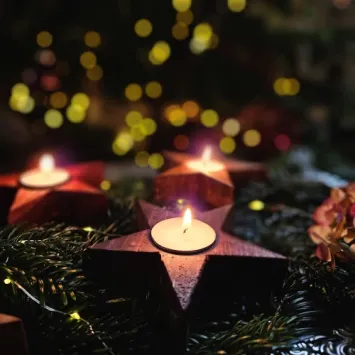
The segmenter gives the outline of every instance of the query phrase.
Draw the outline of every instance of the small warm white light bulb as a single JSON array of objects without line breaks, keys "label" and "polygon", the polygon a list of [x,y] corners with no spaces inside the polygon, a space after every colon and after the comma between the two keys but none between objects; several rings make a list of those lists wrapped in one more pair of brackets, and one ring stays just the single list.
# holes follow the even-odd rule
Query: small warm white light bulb
[{"label": "small warm white light bulb", "polygon": [[41,157],[39,164],[40,171],[47,174],[52,172],[54,169],[54,160],[53,156],[49,154],[46,154]]},{"label": "small warm white light bulb", "polygon": [[187,208],[184,214],[182,225],[183,229],[183,233],[184,233],[191,227],[192,221],[192,216],[191,209],[189,208]]},{"label": "small warm white light bulb", "polygon": [[202,157],[202,161],[204,162],[205,165],[209,160],[210,162],[212,150],[210,146],[208,146],[204,149]]},{"label": "small warm white light bulb", "polygon": [[74,312],[70,314],[70,316],[71,318],[76,320],[80,320],[81,318],[78,312]]}]

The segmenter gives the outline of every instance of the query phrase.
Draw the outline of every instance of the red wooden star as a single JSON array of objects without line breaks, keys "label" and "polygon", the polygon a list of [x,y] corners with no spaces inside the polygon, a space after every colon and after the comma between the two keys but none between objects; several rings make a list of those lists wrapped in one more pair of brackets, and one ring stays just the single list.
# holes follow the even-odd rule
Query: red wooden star
[{"label": "red wooden star", "polygon": [[[223,231],[222,227],[232,205],[222,207],[206,212],[195,212],[193,217],[209,224],[217,233],[217,241],[209,250],[195,255],[178,255],[165,252],[157,248],[151,241],[150,230],[156,223],[168,218],[176,217],[176,213],[143,201],[138,201],[138,226],[143,229],[142,231],[95,245],[89,252],[92,257],[102,255],[101,261],[109,263],[107,251],[117,252],[117,260],[122,264],[114,267],[124,273],[129,273],[130,279],[136,272],[141,274],[148,273],[150,269],[152,274],[156,268],[153,264],[153,258],[146,257],[150,255],[157,255],[156,259],[163,267],[169,277],[165,286],[170,289],[166,294],[174,295],[174,304],[178,306],[180,311],[185,311],[189,308],[194,290],[203,277],[202,271],[215,258],[225,257],[228,267],[227,273],[241,272],[239,268],[230,269],[231,259],[235,261],[241,257],[286,259],[282,256],[242,240]],[[99,265],[99,261],[92,264]]]},{"label": "red wooden star", "polygon": [[104,176],[104,164],[101,162],[92,162],[76,165],[66,168],[70,175],[70,179],[65,183],[52,188],[34,189],[24,187],[19,184],[19,174],[4,175],[0,176],[0,196],[6,198],[12,197],[11,205],[8,212],[8,222],[12,224],[24,222],[36,223],[40,224],[52,220],[60,220],[76,224],[89,224],[97,220],[104,215],[107,209],[107,199],[99,188]]},{"label": "red wooden star", "polygon": [[[222,163],[229,174],[232,180],[236,187],[242,184],[251,180],[255,180],[264,179],[266,176],[266,169],[264,165],[260,163],[244,161],[240,160],[232,159],[228,159],[224,157],[218,157],[218,161]],[[182,153],[167,151],[166,150],[163,154],[170,163],[174,165],[179,164],[186,165],[187,162],[193,160],[200,159],[200,157],[198,156]]]}]

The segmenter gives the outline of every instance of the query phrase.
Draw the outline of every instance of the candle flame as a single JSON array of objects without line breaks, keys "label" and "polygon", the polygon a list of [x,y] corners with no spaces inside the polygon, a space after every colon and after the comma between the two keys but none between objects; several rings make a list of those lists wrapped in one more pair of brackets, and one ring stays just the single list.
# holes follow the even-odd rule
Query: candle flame
[{"label": "candle flame", "polygon": [[49,173],[53,171],[54,169],[54,160],[53,156],[49,154],[46,154],[42,156],[39,162],[39,167],[42,173]]},{"label": "candle flame", "polygon": [[210,146],[207,146],[204,150],[202,156],[202,161],[205,163],[209,161],[210,161],[211,157],[212,150]]},{"label": "candle flame", "polygon": [[190,227],[191,227],[192,220],[192,216],[191,209],[189,208],[187,208],[184,214],[182,225],[184,232]]}]

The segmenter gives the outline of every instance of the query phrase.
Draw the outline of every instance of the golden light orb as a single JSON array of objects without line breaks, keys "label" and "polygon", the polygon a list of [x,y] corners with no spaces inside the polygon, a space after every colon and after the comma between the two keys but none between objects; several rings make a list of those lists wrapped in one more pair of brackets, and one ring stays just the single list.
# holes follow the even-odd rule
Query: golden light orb
[{"label": "golden light orb", "polygon": [[156,169],[160,169],[164,164],[164,160],[163,156],[159,153],[155,153],[149,156],[148,163],[151,168]]},{"label": "golden light orb", "polygon": [[149,36],[152,33],[153,27],[151,23],[148,19],[140,19],[135,23],[134,28],[134,30],[137,35],[144,38]]},{"label": "golden light orb", "polygon": [[52,94],[51,95],[49,101],[52,107],[59,109],[63,108],[67,105],[68,101],[68,99],[67,95],[63,92],[62,92],[59,91]]},{"label": "golden light orb", "polygon": [[213,110],[209,109],[208,110],[204,110],[201,114],[201,123],[205,126],[211,128],[209,127],[213,127],[217,125],[219,120],[219,116],[217,112]]},{"label": "golden light orb", "polygon": [[229,118],[224,121],[222,128],[223,133],[227,136],[235,137],[240,131],[240,124],[238,120],[234,118]]},{"label": "golden light orb", "polygon": [[62,126],[63,122],[64,122],[62,113],[59,111],[55,109],[50,109],[45,113],[44,118],[45,124],[49,127],[53,129],[56,129]]},{"label": "golden light orb", "polygon": [[141,151],[137,153],[135,157],[135,164],[140,167],[147,167],[148,165],[149,153],[145,151]]},{"label": "golden light orb", "polygon": [[101,42],[101,37],[99,33],[95,31],[89,31],[85,33],[84,37],[84,41],[87,46],[92,48],[96,48],[100,46]]},{"label": "golden light orb", "polygon": [[161,96],[162,92],[162,87],[160,83],[155,81],[151,81],[153,82],[150,82],[146,85],[145,90],[147,96],[153,99],[155,99]]},{"label": "golden light orb", "polygon": [[37,34],[36,39],[38,45],[43,48],[49,47],[52,43],[53,39],[53,36],[47,31],[42,31]]},{"label": "golden light orb", "polygon": [[245,145],[249,147],[254,147],[260,144],[261,140],[261,136],[259,132],[256,130],[252,130],[254,129],[246,131],[243,135],[243,140]]},{"label": "golden light orb", "polygon": [[87,51],[83,53],[82,53],[80,57],[80,62],[82,66],[86,69],[93,69],[97,64],[97,59],[95,54],[91,51]]},{"label": "golden light orb", "polygon": [[191,5],[191,0],[172,0],[172,4],[176,11],[188,11],[190,9]]},{"label": "golden light orb", "polygon": [[138,101],[142,96],[142,89],[140,85],[135,83],[131,83],[133,84],[129,84],[125,89],[125,95],[128,100],[133,101]]},{"label": "golden light orb", "polygon": [[236,148],[236,144],[235,140],[231,137],[225,137],[220,140],[219,145],[220,149],[223,153],[228,154],[232,153],[235,149]]}]

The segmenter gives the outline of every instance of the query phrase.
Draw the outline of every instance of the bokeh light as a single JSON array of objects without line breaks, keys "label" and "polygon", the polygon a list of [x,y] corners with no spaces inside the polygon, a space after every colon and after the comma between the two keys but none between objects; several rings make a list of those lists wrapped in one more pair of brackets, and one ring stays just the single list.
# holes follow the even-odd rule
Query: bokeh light
[{"label": "bokeh light", "polygon": [[45,113],[44,118],[45,124],[49,127],[53,129],[55,129],[61,127],[63,123],[64,122],[62,113],[59,111],[55,109],[50,109]]},{"label": "bokeh light", "polygon": [[116,137],[112,145],[112,149],[115,154],[118,155],[125,155],[133,146],[134,142],[132,137],[128,132],[124,131],[121,131]]},{"label": "bokeh light", "polygon": [[236,144],[235,140],[231,137],[224,137],[220,140],[219,145],[220,149],[223,153],[228,154],[232,153],[235,149],[236,148]]},{"label": "bokeh light", "polygon": [[218,124],[219,118],[218,114],[216,111],[209,109],[208,110],[204,110],[201,114],[201,123],[205,126],[210,128],[215,126]]},{"label": "bokeh light", "polygon": [[176,15],[176,22],[179,22],[184,23],[187,25],[193,24],[192,23],[194,18],[193,14],[191,10],[186,11],[178,12]]},{"label": "bokeh light", "polygon": [[209,48],[210,49],[216,49],[218,46],[219,42],[219,38],[214,32],[213,34],[210,41]]},{"label": "bokeh light", "polygon": [[171,51],[170,46],[167,42],[163,41],[159,41],[154,44],[154,45],[150,53],[151,58],[149,59],[151,60],[153,64],[162,64],[170,57]]},{"label": "bokeh light", "polygon": [[51,94],[49,101],[51,106],[57,109],[59,109],[63,108],[67,105],[68,101],[68,99],[67,95],[63,92],[59,92],[61,91]]},{"label": "bokeh light", "polygon": [[172,28],[172,34],[174,38],[178,40],[182,40],[186,39],[189,35],[189,30],[188,26],[185,23],[181,22],[177,22]]},{"label": "bokeh light", "polygon": [[151,118],[144,118],[142,122],[141,121],[141,126],[142,130],[145,135],[152,135],[156,132],[157,128],[157,125],[155,121]]},{"label": "bokeh light", "polygon": [[281,78],[276,79],[273,85],[274,90],[277,95],[282,96],[294,96],[298,94],[300,90],[300,84],[298,80],[294,78],[289,79],[287,78],[279,77]]},{"label": "bokeh light", "polygon": [[151,81],[153,82],[149,82],[145,87],[145,91],[147,96],[153,99],[155,99],[161,96],[162,92],[162,87],[160,83],[155,81]]},{"label": "bokeh light", "polygon": [[186,11],[190,9],[191,5],[191,0],[172,0],[173,7],[174,7],[176,11]]},{"label": "bokeh light", "polygon": [[223,133],[227,136],[235,137],[239,132],[240,130],[240,124],[238,120],[234,118],[229,118],[224,121],[222,128]]},{"label": "bokeh light", "polygon": [[82,66],[86,69],[92,69],[96,66],[97,62],[97,60],[96,56],[93,52],[89,51],[85,51],[87,52],[82,53],[80,57],[80,62]]},{"label": "bokeh light", "polygon": [[134,29],[135,33],[140,37],[147,37],[152,33],[153,27],[150,21],[146,19],[141,19],[135,22]]},{"label": "bokeh light", "polygon": [[143,119],[143,117],[141,113],[137,111],[131,111],[129,112],[128,112],[125,118],[126,123],[129,127],[133,127],[139,124]]},{"label": "bokeh light", "polygon": [[22,96],[19,95],[15,96],[11,96],[9,103],[10,108],[15,111],[25,114],[32,112],[35,106],[35,101],[32,97],[25,95]]},{"label": "bokeh light", "polygon": [[135,164],[140,167],[147,167],[148,165],[149,153],[145,151],[141,151],[137,153],[135,157]]},{"label": "bokeh light", "polygon": [[96,48],[100,46],[101,42],[101,37],[99,33],[95,31],[88,31],[84,36],[84,41],[87,46],[92,48]]},{"label": "bokeh light", "polygon": [[254,129],[246,131],[243,135],[243,140],[245,145],[249,147],[254,147],[260,144],[261,140],[261,136],[259,132],[256,130],[252,130]]},{"label": "bokeh light", "polygon": [[189,140],[187,136],[185,135],[177,135],[174,139],[173,143],[175,148],[179,150],[186,150],[189,146]]},{"label": "bokeh light", "polygon": [[49,49],[42,49],[44,50],[39,50],[35,55],[36,61],[40,63],[41,65],[49,67],[54,65],[56,61],[56,57],[53,51]]},{"label": "bokeh light", "polygon": [[66,113],[66,115],[69,121],[73,123],[79,123],[83,122],[86,116],[86,110],[81,106],[77,104],[73,104],[73,103],[67,108]]},{"label": "bokeh light", "polygon": [[275,137],[274,142],[274,143],[277,149],[281,151],[285,151],[289,149],[291,145],[291,141],[289,137],[287,135],[283,134],[279,134]]},{"label": "bokeh light", "polygon": [[148,162],[149,166],[154,169],[160,169],[164,164],[164,160],[163,156],[159,153],[154,153],[149,157]]},{"label": "bokeh light", "polygon": [[194,37],[198,42],[207,44],[209,43],[211,39],[213,34],[213,30],[210,24],[206,23],[200,23],[194,28],[193,35]]},{"label": "bokeh light", "polygon": [[333,0],[333,5],[337,8],[341,10],[343,10],[349,7],[351,3],[351,0]]},{"label": "bokeh light", "polygon": [[103,75],[103,70],[100,65],[96,65],[94,68],[87,70],[86,74],[89,80],[96,81],[98,81],[102,79]]},{"label": "bokeh light", "polygon": [[182,108],[185,112],[187,117],[190,118],[196,117],[198,115],[200,108],[198,104],[194,101],[187,101],[183,103]]},{"label": "bokeh light", "polygon": [[88,95],[84,93],[78,93],[73,96],[71,101],[72,105],[76,105],[81,107],[83,110],[87,110],[90,104],[90,99]]},{"label": "bokeh light", "polygon": [[143,141],[144,140],[146,136],[143,126],[140,124],[131,128],[130,133],[134,141],[139,142]]},{"label": "bokeh light", "polygon": [[58,89],[61,85],[61,81],[60,80],[57,76],[53,75],[43,75],[40,80],[41,87],[45,90],[48,91],[54,91]]},{"label": "bokeh light", "polygon": [[12,96],[29,96],[30,92],[30,91],[27,85],[23,83],[16,83],[12,88],[11,92]]},{"label": "bokeh light", "polygon": [[249,203],[249,207],[250,209],[255,211],[259,211],[263,210],[265,206],[264,202],[263,202],[259,200],[254,200]]},{"label": "bokeh light", "polygon": [[125,95],[127,99],[131,101],[135,101],[139,100],[142,96],[142,90],[141,86],[135,83],[131,83],[133,84],[129,84],[125,89]]},{"label": "bokeh light", "polygon": [[103,180],[100,185],[100,188],[105,191],[108,191],[111,187],[111,182],[108,180]]},{"label": "bokeh light", "polygon": [[48,47],[52,44],[53,38],[51,34],[47,31],[42,31],[37,34],[36,39],[38,45],[43,48]]},{"label": "bokeh light", "polygon": [[170,123],[174,126],[178,127],[182,126],[186,123],[187,119],[187,117],[185,111],[179,107],[175,108],[172,108],[169,112],[167,117]]},{"label": "bokeh light", "polygon": [[228,0],[227,4],[229,9],[234,12],[240,12],[244,10],[246,6],[246,0]]}]

